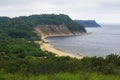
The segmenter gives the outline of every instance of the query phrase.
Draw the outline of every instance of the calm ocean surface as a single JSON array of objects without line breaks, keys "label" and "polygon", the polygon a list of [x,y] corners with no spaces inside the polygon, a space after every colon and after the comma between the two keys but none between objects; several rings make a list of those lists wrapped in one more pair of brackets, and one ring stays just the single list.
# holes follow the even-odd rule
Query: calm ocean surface
[{"label": "calm ocean surface", "polygon": [[55,48],[56,48],[65,52],[68,52],[74,54],[86,56],[105,56],[112,53],[119,54],[120,56],[120,25],[102,25],[102,27],[98,28],[87,28],[88,33],[89,32],[92,32],[92,34],[88,35],[81,36],[77,36],[61,37],[52,37],[47,39],[53,40],[53,42],[49,43],[55,46]]}]

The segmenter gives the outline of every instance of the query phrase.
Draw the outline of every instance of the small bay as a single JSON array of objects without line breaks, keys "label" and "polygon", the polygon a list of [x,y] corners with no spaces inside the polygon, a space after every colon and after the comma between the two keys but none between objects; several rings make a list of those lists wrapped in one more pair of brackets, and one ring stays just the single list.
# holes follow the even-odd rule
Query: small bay
[{"label": "small bay", "polygon": [[103,57],[109,54],[115,53],[113,54],[119,54],[120,56],[120,25],[115,25],[116,24],[112,25],[100,25],[103,27],[99,27],[95,28],[95,27],[90,28],[86,28],[88,32],[92,32],[92,34],[80,36],[72,36],[56,37],[49,37],[48,39],[53,41],[49,43],[53,45],[54,45],[55,48],[62,51],[72,53],[70,54],[74,54],[86,56],[103,56]]}]

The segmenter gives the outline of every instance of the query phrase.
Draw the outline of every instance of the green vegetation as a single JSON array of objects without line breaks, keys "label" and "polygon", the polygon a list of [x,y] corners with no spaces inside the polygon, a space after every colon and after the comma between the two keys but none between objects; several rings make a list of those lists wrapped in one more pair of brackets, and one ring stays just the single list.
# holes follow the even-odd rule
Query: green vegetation
[{"label": "green vegetation", "polygon": [[35,40],[40,40],[40,39],[36,34],[34,31],[34,25],[33,27],[32,22],[26,21],[25,21],[24,17],[22,20],[21,17],[17,18],[11,18],[13,19],[5,17],[0,17],[0,37],[4,37],[2,36],[6,37],[17,38],[25,38],[25,39],[34,41]]},{"label": "green vegetation", "polygon": [[[63,24],[64,21],[64,24],[69,25],[71,25],[68,23],[72,21],[70,19],[70,21],[63,17],[61,16],[66,16],[64,15],[58,15],[62,17],[55,19],[54,21],[55,16],[59,16],[57,15],[42,15],[38,16],[34,15],[35,16],[23,17],[13,18],[13,19],[5,17],[1,17],[0,20],[0,80],[112,80],[114,79],[119,80],[120,70],[120,56],[118,55],[113,54],[109,55],[104,58],[100,57],[85,57],[82,59],[81,60],[68,57],[56,57],[54,53],[52,53],[45,51],[44,53],[40,48],[39,50],[39,45],[34,43],[34,40],[40,40],[40,39],[36,34],[34,31],[34,26],[40,24],[39,22],[41,22],[41,24],[53,24],[59,25],[60,23],[60,21],[56,22],[56,21],[60,19]],[[48,23],[46,20],[48,17]],[[76,30],[76,28],[72,30]],[[68,16],[65,17],[69,18]],[[42,20],[43,18],[43,21],[39,21]],[[72,29],[71,27],[68,28]]]},{"label": "green vegetation", "polygon": [[120,76],[118,75],[107,75],[103,74],[89,73],[73,73],[75,74],[67,73],[61,73],[49,74],[45,74],[33,75],[29,75],[25,76],[21,74],[17,73],[13,74],[8,74],[4,73],[1,69],[0,73],[1,75],[0,76],[0,80],[120,80]]},{"label": "green vegetation", "polygon": [[[107,56],[106,58],[98,57],[92,57],[90,58],[86,57],[80,60],[71,58],[69,57],[55,57],[54,54],[51,54],[47,52],[43,52],[44,54],[45,55],[29,55],[31,54],[24,56],[23,54],[25,53],[22,53],[22,57],[20,56],[16,56],[16,54],[5,54],[1,53],[0,64],[0,79],[7,80],[11,80],[15,78],[16,79],[17,77],[17,80],[28,80],[32,79],[43,80],[57,80],[55,79],[62,80],[82,80],[102,80],[110,80],[114,79],[119,80],[120,70],[120,56],[112,54]],[[41,54],[41,52],[39,53]],[[38,57],[39,56],[41,57]]]}]

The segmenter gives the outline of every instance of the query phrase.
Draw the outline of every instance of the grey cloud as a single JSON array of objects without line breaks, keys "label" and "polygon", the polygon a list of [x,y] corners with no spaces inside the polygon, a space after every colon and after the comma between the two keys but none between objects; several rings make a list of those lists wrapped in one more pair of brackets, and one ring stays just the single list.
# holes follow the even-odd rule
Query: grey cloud
[{"label": "grey cloud", "polygon": [[21,5],[29,3],[33,1],[34,0],[0,0],[0,6],[10,6]]},{"label": "grey cloud", "polygon": [[111,0],[111,1],[99,3],[101,4],[100,7],[104,8],[102,9],[115,10],[120,10],[120,0]]},{"label": "grey cloud", "polygon": [[[110,19],[108,20],[107,16],[108,17],[112,18],[111,20],[115,20],[113,19],[114,16],[112,15],[116,14],[116,15],[114,15],[118,17],[120,13],[120,4],[119,6],[120,0],[0,0],[0,16],[3,15],[12,16],[27,15],[32,14],[49,13],[64,13],[69,15],[74,19],[79,17],[79,19],[81,18],[86,19],[88,18],[93,19],[97,19],[98,21],[102,20],[99,18],[104,18],[103,22],[104,21],[108,21],[107,20],[110,21]],[[110,13],[109,14],[109,15],[106,14]],[[117,14],[116,13],[117,11]],[[111,16],[113,17],[110,17]]]}]

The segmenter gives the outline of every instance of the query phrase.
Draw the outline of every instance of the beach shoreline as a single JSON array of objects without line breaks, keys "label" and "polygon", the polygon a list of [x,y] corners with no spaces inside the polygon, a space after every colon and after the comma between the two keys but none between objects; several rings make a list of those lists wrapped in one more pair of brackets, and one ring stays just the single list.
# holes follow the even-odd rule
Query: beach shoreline
[{"label": "beach shoreline", "polygon": [[[57,55],[55,56],[68,56],[72,58],[82,59],[84,57],[81,55],[77,55],[73,53],[70,53],[59,50],[54,47],[55,46],[50,44],[51,40],[45,39],[49,37],[54,37],[59,36],[57,37],[62,36],[75,36],[75,35],[52,35],[54,36],[50,35],[52,36],[42,36],[42,41],[40,41],[36,42],[40,44],[40,48],[44,51],[52,52],[53,53]],[[77,36],[81,36],[90,34],[92,33],[82,33],[78,35],[76,35]]]},{"label": "beach shoreline", "polygon": [[44,51],[52,52],[53,53],[57,55],[55,56],[68,56],[72,58],[82,59],[83,57],[84,56],[74,55],[75,54],[65,52],[57,49],[52,45],[48,43],[42,43],[40,46],[40,48]]}]

